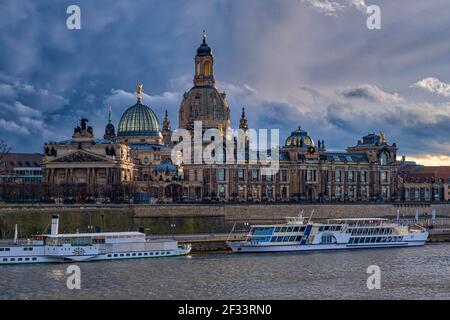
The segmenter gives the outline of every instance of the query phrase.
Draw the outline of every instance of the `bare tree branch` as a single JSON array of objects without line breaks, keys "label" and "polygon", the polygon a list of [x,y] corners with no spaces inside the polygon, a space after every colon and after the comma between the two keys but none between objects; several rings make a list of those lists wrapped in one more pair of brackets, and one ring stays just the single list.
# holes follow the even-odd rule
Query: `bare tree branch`
[{"label": "bare tree branch", "polygon": [[11,148],[4,140],[0,139],[0,173],[4,171],[5,169],[5,164],[3,163],[3,159],[5,155],[9,153],[11,150]]}]

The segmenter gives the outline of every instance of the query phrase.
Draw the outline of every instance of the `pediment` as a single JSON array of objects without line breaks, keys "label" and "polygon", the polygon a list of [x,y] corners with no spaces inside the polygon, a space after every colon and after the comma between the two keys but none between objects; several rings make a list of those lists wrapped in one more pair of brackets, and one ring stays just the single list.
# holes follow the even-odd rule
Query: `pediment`
[{"label": "pediment", "polygon": [[109,160],[99,156],[89,153],[82,151],[78,151],[71,154],[63,156],[52,161],[53,162],[75,163],[92,162],[110,162]]}]

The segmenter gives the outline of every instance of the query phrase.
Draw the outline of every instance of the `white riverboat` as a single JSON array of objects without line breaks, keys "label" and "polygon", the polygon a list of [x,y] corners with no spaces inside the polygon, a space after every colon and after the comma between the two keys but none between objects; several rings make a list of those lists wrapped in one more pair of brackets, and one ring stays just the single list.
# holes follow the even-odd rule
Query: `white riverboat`
[{"label": "white riverboat", "polygon": [[16,229],[14,243],[4,244],[0,243],[0,265],[7,264],[50,263],[73,262],[128,259],[151,258],[176,256],[187,255],[191,250],[191,244],[186,244],[180,245],[174,240],[147,240],[145,233],[135,232],[120,232],[86,233],[62,234],[58,234],[59,219],[58,215],[52,215],[51,234],[44,234],[32,237],[33,238],[22,243],[17,240],[17,226]]},{"label": "white riverboat", "polygon": [[300,216],[286,218],[287,222],[283,224],[261,225],[252,225],[249,232],[243,241],[227,241],[227,245],[235,252],[279,252],[348,249],[371,248],[385,248],[419,246],[424,245],[428,237],[428,232],[422,227],[418,225],[410,226],[404,226],[387,219],[375,218],[329,219],[327,223],[314,223]]}]

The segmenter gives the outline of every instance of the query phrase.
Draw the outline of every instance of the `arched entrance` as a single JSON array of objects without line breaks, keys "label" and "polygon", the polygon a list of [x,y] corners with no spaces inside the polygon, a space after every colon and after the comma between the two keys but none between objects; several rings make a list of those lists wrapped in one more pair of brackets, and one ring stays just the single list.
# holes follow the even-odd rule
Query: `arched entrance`
[{"label": "arched entrance", "polygon": [[306,192],[306,198],[308,202],[315,202],[317,198],[316,197],[316,190],[315,188],[311,186],[310,188],[309,186]]}]

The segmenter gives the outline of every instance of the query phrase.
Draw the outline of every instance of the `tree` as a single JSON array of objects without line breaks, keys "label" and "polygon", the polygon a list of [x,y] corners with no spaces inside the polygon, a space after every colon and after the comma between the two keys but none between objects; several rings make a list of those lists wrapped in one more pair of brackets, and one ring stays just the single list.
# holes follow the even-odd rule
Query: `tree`
[{"label": "tree", "polygon": [[11,149],[7,143],[4,140],[0,139],[0,202],[4,202],[5,200],[6,187],[6,183],[1,176],[6,172],[6,163],[4,162],[5,158],[5,155],[9,153]]},{"label": "tree", "polygon": [[4,140],[0,139],[0,173],[1,173],[6,170],[5,166],[3,162],[4,162],[5,155],[9,153],[11,149],[11,148]]}]

